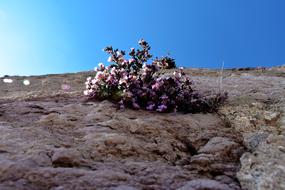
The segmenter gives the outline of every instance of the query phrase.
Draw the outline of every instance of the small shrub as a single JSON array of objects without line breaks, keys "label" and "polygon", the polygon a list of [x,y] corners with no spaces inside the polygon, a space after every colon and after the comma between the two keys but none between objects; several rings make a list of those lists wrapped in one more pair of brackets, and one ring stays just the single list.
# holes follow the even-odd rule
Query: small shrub
[{"label": "small shrub", "polygon": [[192,89],[192,83],[189,77],[185,75],[182,68],[173,72],[173,74],[169,76],[160,74],[158,71],[162,69],[175,68],[175,60],[169,57],[164,57],[160,59],[156,59],[150,64],[147,63],[152,56],[149,52],[150,48],[149,44],[143,39],[139,41],[141,49],[137,49],[132,48],[129,54],[130,58],[128,59],[125,58],[126,53],[111,46],[105,48],[104,51],[110,55],[108,61],[113,63],[107,67],[101,63],[95,69],[96,72],[95,77],[88,77],[86,83],[86,89],[83,93],[91,99],[99,100],[103,100],[107,99],[117,103],[120,108],[126,107],[136,109],[144,109],[152,111],[164,112],[179,111],[187,113],[204,112],[212,112],[217,110],[220,105],[224,102],[227,97],[227,93],[221,93],[209,96],[204,95],[201,93]]},{"label": "small shrub", "polygon": [[157,65],[159,68],[164,69],[172,69],[176,68],[175,59],[171,58],[172,57],[164,56],[166,57],[162,57],[161,59],[156,58],[153,62],[153,64]]}]

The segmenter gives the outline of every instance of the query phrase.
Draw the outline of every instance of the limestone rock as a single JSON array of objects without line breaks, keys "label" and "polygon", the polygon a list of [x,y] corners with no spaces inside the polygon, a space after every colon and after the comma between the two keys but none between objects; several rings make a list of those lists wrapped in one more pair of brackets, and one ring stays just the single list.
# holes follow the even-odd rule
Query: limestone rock
[{"label": "limestone rock", "polygon": [[[224,70],[223,89],[229,92],[229,101],[216,113],[208,114],[156,113],[139,110],[117,110],[113,104],[107,101],[99,102],[89,102],[82,94],[86,77],[94,73],[88,72],[69,74],[26,77],[12,76],[13,84],[0,83],[0,189],[7,190],[45,189],[60,190],[73,189],[77,190],[108,189],[120,190],[151,189],[231,189],[235,190],[244,189],[284,189],[284,170],[285,100],[283,99],[285,92],[284,73],[279,69],[268,69],[252,70]],[[193,69],[185,71],[193,80],[194,88],[206,92],[217,91],[219,75],[217,71]],[[27,78],[30,82],[29,86],[23,86],[22,80]]]},{"label": "limestone rock", "polygon": [[193,180],[189,182],[185,185],[182,187],[178,189],[180,190],[227,190],[231,189],[228,185],[220,183],[214,180],[200,179],[196,180]]},{"label": "limestone rock", "polygon": [[238,173],[238,177],[243,187],[250,189],[255,189],[262,190],[273,189],[280,190],[285,189],[285,136],[281,135],[278,136],[272,135],[267,138],[267,141],[260,144],[256,150],[252,153],[247,153],[243,155],[241,159],[242,167]]}]

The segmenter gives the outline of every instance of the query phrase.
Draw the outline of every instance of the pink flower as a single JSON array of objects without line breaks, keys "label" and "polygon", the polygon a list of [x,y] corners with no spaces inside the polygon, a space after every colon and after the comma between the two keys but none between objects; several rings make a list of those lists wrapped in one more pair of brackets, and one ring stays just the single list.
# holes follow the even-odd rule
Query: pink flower
[{"label": "pink flower", "polygon": [[99,81],[101,79],[104,78],[104,73],[100,71],[98,73],[97,71],[96,77]]},{"label": "pink flower", "polygon": [[137,76],[133,75],[131,75],[127,78],[131,81],[135,81],[137,78]]},{"label": "pink flower", "polygon": [[114,76],[110,75],[109,75],[106,81],[107,82],[113,83],[114,81]]},{"label": "pink flower", "polygon": [[123,75],[123,79],[126,80],[128,80],[128,76],[127,75]]},{"label": "pink flower", "polygon": [[135,62],[135,58],[134,60],[133,58],[129,60],[129,63],[131,63]]},{"label": "pink flower", "polygon": [[156,90],[159,89],[160,86],[158,82],[156,82],[156,83],[152,85],[152,90]]},{"label": "pink flower", "polygon": [[116,75],[116,68],[114,67],[112,67],[110,72],[112,75]]},{"label": "pink flower", "polygon": [[98,79],[94,79],[91,81],[93,84],[97,84],[98,83]]},{"label": "pink flower", "polygon": [[101,71],[104,70],[105,67],[103,63],[99,63],[98,66],[99,66]]},{"label": "pink flower", "polygon": [[119,85],[125,84],[126,82],[127,81],[121,78],[119,81]]},{"label": "pink flower", "polygon": [[84,93],[84,95],[87,95],[85,96],[89,95],[89,90],[85,90]]},{"label": "pink flower", "polygon": [[181,72],[174,71],[173,74],[175,77],[179,78],[183,77],[182,76]]},{"label": "pink flower", "polygon": [[128,60],[124,60],[122,63],[123,66],[125,66],[129,64],[129,61]]}]

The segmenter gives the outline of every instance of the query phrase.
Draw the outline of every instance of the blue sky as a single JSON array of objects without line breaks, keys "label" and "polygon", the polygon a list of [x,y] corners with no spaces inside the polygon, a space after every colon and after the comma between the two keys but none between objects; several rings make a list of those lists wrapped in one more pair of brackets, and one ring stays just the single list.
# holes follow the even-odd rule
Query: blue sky
[{"label": "blue sky", "polygon": [[162,56],[168,53],[176,59],[177,65],[188,67],[219,68],[224,60],[226,68],[237,67],[272,66],[285,64],[285,0],[149,0],[100,0],[24,0],[0,0],[0,75],[36,75],[50,73],[61,73],[91,70],[100,62],[107,63],[108,56],[101,49],[108,45],[127,50],[137,46],[137,41],[142,37],[148,41],[152,47],[152,53],[157,56]]}]

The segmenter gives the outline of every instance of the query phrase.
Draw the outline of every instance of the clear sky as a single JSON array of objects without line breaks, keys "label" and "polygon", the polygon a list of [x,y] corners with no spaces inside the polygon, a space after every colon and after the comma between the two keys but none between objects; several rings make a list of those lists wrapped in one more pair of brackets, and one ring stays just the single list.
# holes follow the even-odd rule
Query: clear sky
[{"label": "clear sky", "polygon": [[162,56],[170,53],[176,60],[178,66],[193,67],[219,68],[224,60],[226,67],[272,66],[285,64],[285,0],[99,0],[0,0],[0,75],[36,75],[50,73],[59,73],[91,70],[100,62],[107,63],[108,56],[101,49],[109,45],[127,50],[137,45],[137,41],[142,37],[148,41],[152,47],[152,54]]}]

